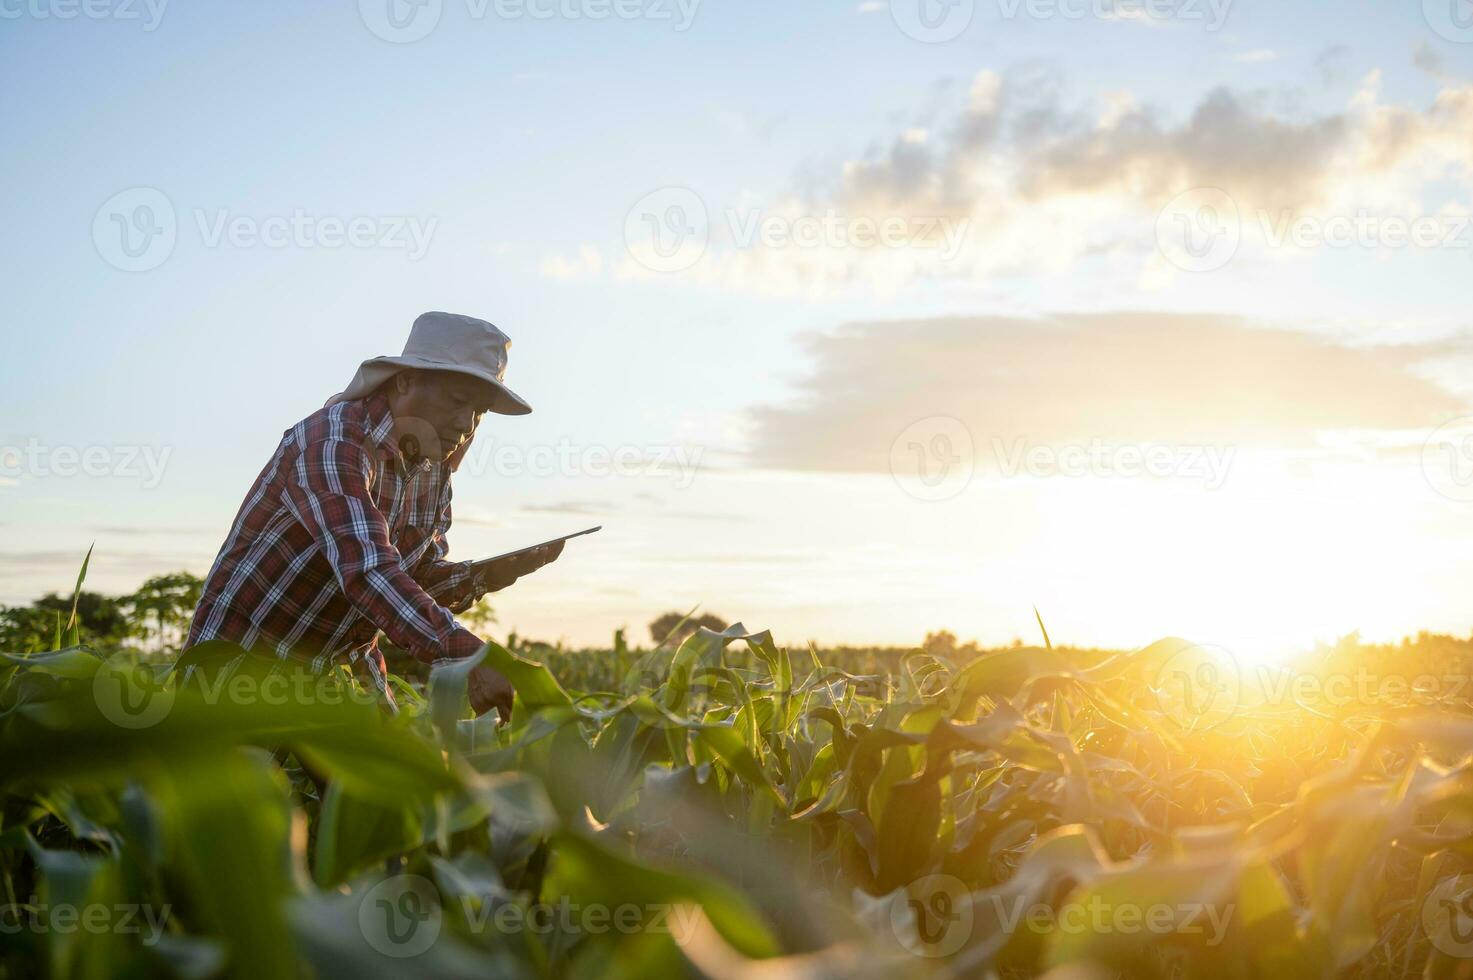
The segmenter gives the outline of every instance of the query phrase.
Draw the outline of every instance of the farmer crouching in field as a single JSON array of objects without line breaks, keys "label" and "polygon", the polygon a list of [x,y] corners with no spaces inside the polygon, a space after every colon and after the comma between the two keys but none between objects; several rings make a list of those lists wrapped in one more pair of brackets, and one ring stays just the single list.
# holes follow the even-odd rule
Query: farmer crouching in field
[{"label": "farmer crouching in field", "polygon": [[[288,430],[246,496],[208,577],[189,634],[187,647],[214,639],[229,640],[257,654],[308,663],[319,672],[343,662],[371,680],[388,704],[393,705],[377,631],[427,665],[476,654],[483,642],[455,622],[454,615],[560,556],[561,543],[508,561],[476,564],[445,561],[451,516],[451,480],[483,414],[526,415],[532,408],[503,384],[510,340],[491,323],[464,316],[429,312],[416,319],[403,355],[364,361],[348,388]],[[482,666],[471,673],[469,696],[478,715],[493,708],[509,717],[514,692],[504,676]]]}]

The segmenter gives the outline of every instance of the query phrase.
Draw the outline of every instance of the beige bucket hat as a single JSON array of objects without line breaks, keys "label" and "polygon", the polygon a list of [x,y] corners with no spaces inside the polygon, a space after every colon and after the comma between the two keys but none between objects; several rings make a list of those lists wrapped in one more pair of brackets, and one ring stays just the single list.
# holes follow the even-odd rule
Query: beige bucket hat
[{"label": "beige bucket hat", "polygon": [[511,340],[490,322],[468,316],[430,311],[416,318],[402,355],[384,356],[364,361],[348,387],[326,402],[327,406],[363,398],[400,371],[411,368],[459,372],[491,383],[497,394],[491,411],[505,415],[525,415],[532,411],[531,406],[503,383]]}]

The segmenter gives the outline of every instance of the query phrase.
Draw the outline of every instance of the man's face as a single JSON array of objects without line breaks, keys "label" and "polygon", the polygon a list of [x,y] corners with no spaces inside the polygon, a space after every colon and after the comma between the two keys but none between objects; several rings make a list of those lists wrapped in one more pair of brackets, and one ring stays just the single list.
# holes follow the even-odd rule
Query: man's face
[{"label": "man's face", "polygon": [[406,447],[414,454],[443,461],[448,458],[471,438],[480,417],[490,409],[496,392],[488,382],[456,372],[426,371],[405,371],[396,377],[390,398],[391,408],[401,440],[408,436],[417,444]]}]

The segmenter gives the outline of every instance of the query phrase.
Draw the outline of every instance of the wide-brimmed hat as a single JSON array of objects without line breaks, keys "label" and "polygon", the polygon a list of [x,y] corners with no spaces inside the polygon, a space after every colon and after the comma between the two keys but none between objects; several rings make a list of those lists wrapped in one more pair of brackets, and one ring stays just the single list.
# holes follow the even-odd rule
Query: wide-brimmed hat
[{"label": "wide-brimmed hat", "polygon": [[366,397],[386,381],[407,368],[456,372],[478,378],[490,384],[497,391],[491,410],[502,415],[525,415],[532,411],[531,406],[503,383],[511,340],[490,322],[468,316],[430,311],[416,318],[402,355],[384,356],[363,361],[348,388],[327,401],[327,406]]}]

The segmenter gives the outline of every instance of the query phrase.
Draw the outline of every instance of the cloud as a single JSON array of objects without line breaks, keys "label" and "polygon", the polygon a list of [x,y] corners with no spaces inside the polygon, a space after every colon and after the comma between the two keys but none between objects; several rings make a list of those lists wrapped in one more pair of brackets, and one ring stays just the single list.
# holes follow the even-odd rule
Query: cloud
[{"label": "cloud", "polygon": [[1146,208],[1156,208],[1180,192],[1196,187],[1222,188],[1240,202],[1276,210],[1287,207],[1297,210],[1318,199],[1337,150],[1346,139],[1347,121],[1339,116],[1303,121],[1284,120],[1267,113],[1253,101],[1221,87],[1208,95],[1185,122],[1174,125],[1162,122],[1154,111],[1143,107],[1116,117],[1112,124],[1051,133],[1032,148],[1021,189],[1031,200],[1047,200],[1078,195],[1102,196],[1119,201],[1132,201]]},{"label": "cloud", "polygon": [[774,565],[817,564],[823,562],[823,556],[817,552],[788,550],[759,553],[670,554],[658,557],[660,564],[690,564],[704,567],[726,565],[748,565],[758,568]]},{"label": "cloud", "polygon": [[658,516],[674,519],[732,524],[751,522],[751,516],[729,512],[686,512],[672,511],[662,513]]},{"label": "cloud", "polygon": [[1035,320],[989,317],[855,324],[808,341],[815,366],[797,403],[757,408],[750,463],[761,468],[847,472],[888,472],[892,443],[914,422],[937,417],[955,418],[965,425],[980,448],[995,439],[1052,445],[1105,442],[1200,446],[1313,447],[1320,432],[1430,428],[1465,411],[1462,401],[1414,373],[1419,362],[1444,351],[1431,347],[1346,347],[1306,333],[1269,329],[1232,317],[1189,314],[1123,313],[1100,315],[1061,315]]},{"label": "cloud", "polygon": [[555,503],[539,505],[526,505],[520,508],[523,512],[573,515],[600,515],[605,514],[611,509],[609,505],[593,502],[565,501]]},{"label": "cloud", "polygon": [[1330,85],[1337,82],[1344,76],[1344,64],[1350,54],[1350,49],[1343,45],[1336,45],[1325,49],[1315,60],[1315,67],[1319,71],[1323,84]]},{"label": "cloud", "polygon": [[547,257],[542,263],[541,272],[545,278],[557,280],[570,280],[596,278],[601,274],[604,267],[602,255],[595,246],[585,244],[580,247],[578,255],[571,259],[556,255]]},{"label": "cloud", "polygon": [[[87,548],[82,547],[74,550],[52,549],[0,552],[0,604],[27,603],[47,592],[54,591],[69,595]],[[89,564],[87,589],[114,594],[129,590],[146,577],[178,569],[188,569],[201,574],[207,569],[211,555],[145,550],[127,552],[108,550],[94,552]]]},{"label": "cloud", "polygon": [[176,526],[97,526],[90,528],[94,533],[115,536],[150,537],[161,535],[192,535],[212,533],[211,529],[198,527]]},{"label": "cloud", "polygon": [[1263,48],[1265,49],[1255,49],[1235,54],[1233,60],[1240,63],[1257,64],[1279,60],[1283,55],[1276,50]]},{"label": "cloud", "polygon": [[[1184,116],[1141,103],[1131,93],[1113,92],[1089,103],[1066,103],[1062,75],[1036,64],[1001,73],[986,70],[975,77],[963,103],[923,127],[902,122],[891,137],[799,189],[769,200],[706,201],[710,243],[681,277],[705,285],[743,291],[822,294],[852,284],[886,294],[919,280],[986,280],[996,276],[1059,273],[1090,257],[1104,255],[1136,263],[1146,285],[1160,281],[1155,222],[1165,204],[1196,187],[1223,189],[1245,214],[1337,216],[1368,208],[1391,208],[1399,216],[1420,214],[1424,190],[1448,179],[1473,184],[1473,85],[1448,83],[1429,106],[1383,103],[1380,73],[1372,72],[1339,112],[1304,111],[1293,92],[1212,88]],[[586,253],[580,259],[549,258],[543,271],[555,276],[597,274]],[[651,280],[660,275],[629,257],[607,263],[612,276]],[[893,240],[876,243],[872,228],[890,222],[903,226]],[[1330,66],[1342,57],[1332,50],[1320,58]]]},{"label": "cloud", "polygon": [[1441,53],[1424,41],[1415,50],[1412,59],[1412,65],[1430,76],[1447,85],[1455,85],[1460,78],[1449,70]]},{"label": "cloud", "polygon": [[469,526],[493,528],[505,528],[509,526],[504,519],[487,515],[458,512],[453,515],[453,524],[461,526]]}]

